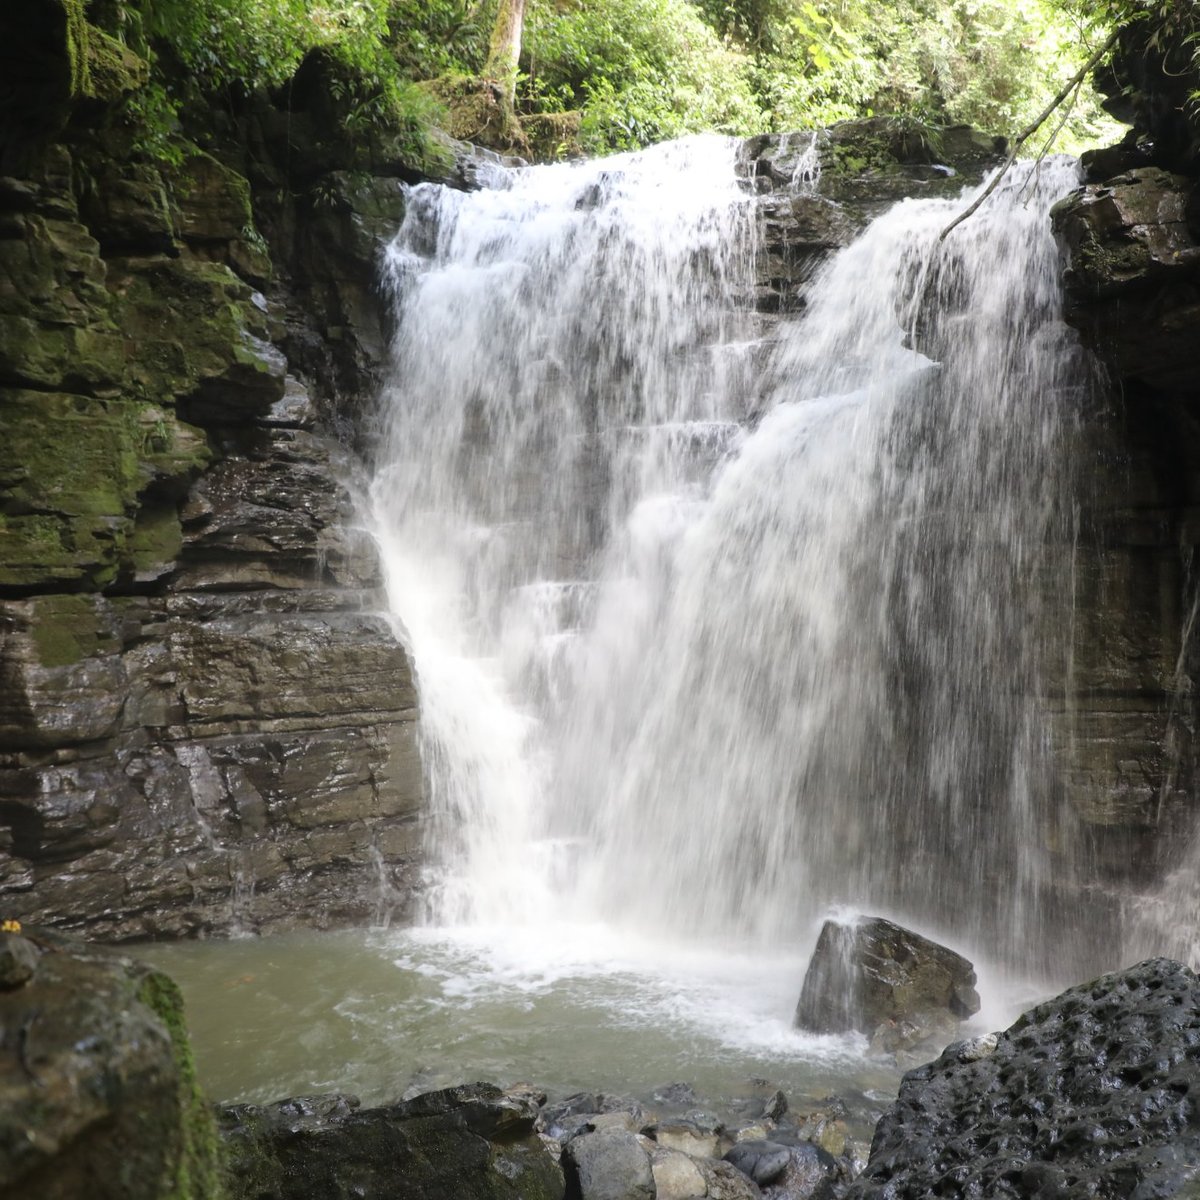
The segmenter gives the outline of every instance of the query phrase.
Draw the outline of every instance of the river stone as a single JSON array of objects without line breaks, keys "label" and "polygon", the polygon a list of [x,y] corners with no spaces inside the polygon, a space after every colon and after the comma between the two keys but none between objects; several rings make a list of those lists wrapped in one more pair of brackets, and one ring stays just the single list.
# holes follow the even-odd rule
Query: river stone
[{"label": "river stone", "polygon": [[229,1158],[229,1200],[480,1200],[563,1200],[563,1174],[535,1134],[536,1102],[527,1096],[507,1095],[493,1085],[482,1083],[434,1091],[395,1105],[361,1109],[352,1096],[304,1097],[261,1107],[247,1105],[223,1108],[220,1118]]},{"label": "river stone", "polygon": [[635,1134],[619,1130],[608,1130],[602,1132],[588,1133],[572,1139],[564,1150],[563,1161],[567,1183],[567,1196],[579,1200],[654,1200],[655,1186],[650,1157]]},{"label": "river stone", "polygon": [[705,1128],[693,1121],[685,1119],[661,1121],[653,1128],[653,1136],[659,1145],[667,1149],[680,1151],[692,1157],[712,1157],[716,1156],[719,1137],[719,1129]]},{"label": "river stone", "polygon": [[821,1200],[835,1195],[837,1186],[847,1175],[845,1167],[818,1146],[803,1142],[791,1146],[771,1141],[744,1141],[737,1144],[724,1156],[725,1160],[761,1187],[764,1195],[782,1200]]},{"label": "river stone", "polygon": [[848,1171],[845,1165],[817,1146],[804,1142],[789,1148],[788,1159],[781,1174],[769,1185],[763,1188],[763,1196],[772,1200],[833,1200],[841,1194],[841,1184],[848,1181]]},{"label": "river stone", "polygon": [[997,1200],[1082,1200],[1086,1197],[1133,1197],[1139,1200],[1200,1193],[1200,1134],[1195,1105],[1200,1092],[1200,981],[1187,967],[1159,958],[1076,987],[1029,1011],[990,1045],[976,1041],[949,1046],[937,1060],[904,1075],[898,1099],[878,1123],[866,1170],[846,1195],[854,1200],[915,1200],[929,1196],[993,1198]]},{"label": "river stone", "polygon": [[819,1033],[858,1031],[870,1035],[889,1027],[900,1027],[904,1045],[913,1045],[929,1037],[952,1033],[958,1022],[979,1010],[973,965],[958,953],[878,916],[844,924],[830,920],[823,927],[807,971],[795,1017],[796,1026]]},{"label": "river stone", "polygon": [[651,1160],[656,1200],[691,1200],[695,1197],[706,1196],[707,1184],[704,1176],[692,1157],[684,1152],[671,1149],[658,1149],[652,1153]]},{"label": "river stone", "polygon": [[758,1184],[763,1186],[773,1183],[783,1175],[790,1159],[790,1147],[767,1140],[745,1140],[738,1143],[724,1155],[724,1159]]}]

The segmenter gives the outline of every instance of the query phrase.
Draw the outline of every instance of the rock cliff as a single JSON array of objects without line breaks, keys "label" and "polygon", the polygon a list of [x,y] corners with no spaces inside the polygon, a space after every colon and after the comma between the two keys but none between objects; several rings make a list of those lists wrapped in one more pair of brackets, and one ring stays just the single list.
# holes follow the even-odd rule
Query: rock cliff
[{"label": "rock cliff", "polygon": [[[320,64],[305,66],[282,111],[260,97],[235,114],[213,114],[204,147],[178,133],[160,155],[147,150],[128,97],[146,84],[146,68],[131,51],[90,29],[91,85],[72,89],[67,6],[10,4],[0,18],[0,68],[12,82],[0,152],[0,755],[0,902],[6,913],[114,938],[290,924],[319,925],[370,913],[376,898],[403,905],[420,855],[422,790],[416,739],[417,701],[407,655],[382,611],[380,572],[371,540],[354,525],[359,462],[336,433],[381,366],[387,338],[373,294],[377,247],[403,214],[400,161],[384,144],[357,151],[334,138],[320,104]],[[13,65],[37,60],[36,74]]]},{"label": "rock cliff", "polygon": [[[1085,435],[1079,454],[1092,483],[1084,507],[1079,540],[1073,677],[1064,689],[1064,705],[1074,733],[1067,753],[1070,797],[1085,826],[1100,873],[1117,887],[1140,886],[1177,868],[1195,846],[1197,688],[1200,659],[1195,637],[1198,596],[1194,571],[1200,475],[1200,429],[1196,421],[1200,330],[1200,134],[1188,96],[1200,83],[1192,55],[1188,14],[1179,9],[1177,24],[1136,23],[1123,31],[1112,66],[1100,81],[1112,112],[1133,126],[1121,145],[1083,155],[1085,184],[1056,208],[1053,219],[1066,253],[1065,314],[1105,365],[1113,385],[1112,411]],[[1163,950],[1181,953],[1168,939]]]}]

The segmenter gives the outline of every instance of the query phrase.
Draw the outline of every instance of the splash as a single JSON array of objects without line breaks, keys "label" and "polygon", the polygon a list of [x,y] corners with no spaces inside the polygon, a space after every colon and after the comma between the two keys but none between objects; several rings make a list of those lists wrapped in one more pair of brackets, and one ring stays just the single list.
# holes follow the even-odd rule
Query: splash
[{"label": "splash", "polygon": [[1047,845],[1065,818],[1044,694],[1065,665],[1072,484],[1064,447],[1087,368],[1058,315],[1058,261],[1046,211],[1076,180],[1073,163],[1013,171],[981,212],[938,243],[961,201],[904,201],[830,262],[809,290],[807,311],[764,338],[754,311],[755,201],[737,180],[735,142],[692,138],[634,156],[516,173],[505,187],[469,194],[419,186],[388,259],[400,330],[384,405],[373,499],[393,604],[407,631],[419,675],[438,871],[429,898],[434,922],[537,923],[549,909],[569,918],[760,947],[806,939],[812,922],[833,904],[885,911],[1008,961],[1050,951],[1066,912]]}]

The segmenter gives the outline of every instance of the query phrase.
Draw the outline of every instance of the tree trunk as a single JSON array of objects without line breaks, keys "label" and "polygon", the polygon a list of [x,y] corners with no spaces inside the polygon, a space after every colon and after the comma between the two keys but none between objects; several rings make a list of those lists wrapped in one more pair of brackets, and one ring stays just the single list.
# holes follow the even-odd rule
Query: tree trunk
[{"label": "tree trunk", "polygon": [[489,53],[483,76],[502,85],[510,104],[515,100],[515,87],[521,46],[525,0],[501,0],[490,42]]}]

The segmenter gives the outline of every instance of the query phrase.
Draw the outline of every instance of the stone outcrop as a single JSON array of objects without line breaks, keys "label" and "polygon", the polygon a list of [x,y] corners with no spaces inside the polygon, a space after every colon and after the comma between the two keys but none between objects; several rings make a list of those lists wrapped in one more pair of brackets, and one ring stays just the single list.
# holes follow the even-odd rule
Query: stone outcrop
[{"label": "stone outcrop", "polygon": [[767,314],[798,311],[804,307],[805,286],[830,253],[848,244],[875,216],[905,197],[954,197],[1002,161],[1006,141],[979,133],[967,126],[936,129],[889,117],[844,122],[813,132],[760,135],[746,140],[741,153],[741,169],[761,199],[759,207],[760,243],[756,308]]},{"label": "stone outcrop", "polygon": [[196,1088],[178,990],[169,978],[120,954],[69,940],[49,931],[26,929],[24,935],[0,932],[0,1195],[7,1200],[75,1200],[84,1194],[102,1200],[216,1200],[222,1185],[214,1118]]},{"label": "stone outcrop", "polygon": [[387,331],[375,293],[375,255],[403,216],[402,164],[385,145],[349,149],[331,133],[319,100],[319,66],[299,77],[289,113],[260,98],[236,119],[213,115],[212,152],[179,136],[164,159],[147,152],[119,105],[146,81],[145,64],[92,28],[89,53],[100,53],[88,94],[77,94],[63,61],[73,53],[62,6],[8,6],[0,20],[6,63],[34,46],[45,71],[15,74],[10,107],[41,106],[53,124],[6,126],[0,187],[0,723],[0,905],[6,914],[117,938],[285,924],[323,925],[407,902],[420,849],[421,776],[416,739],[417,704],[408,658],[382,608],[381,576],[371,540],[354,526],[361,467],[337,433],[371,392],[386,359]]},{"label": "stone outcrop", "polygon": [[563,1200],[564,1174],[534,1133],[537,1100],[505,1093],[491,1084],[474,1084],[427,1093],[396,1105],[362,1109],[354,1097],[335,1095],[291,1099],[267,1106],[238,1106],[221,1109],[221,1131],[228,1154],[229,1200],[379,1200],[398,1196],[417,1200]]},{"label": "stone outcrop", "polygon": [[1069,1200],[1100,1196],[1159,1197],[1193,1195],[1200,1184],[1200,1137],[1194,1121],[1194,1098],[1200,1079],[1194,1050],[1200,1035],[1200,983],[1191,971],[1169,960],[1153,960],[1068,991],[1025,1014],[1006,1032],[952,1045],[935,1061],[906,1074],[897,1101],[878,1123],[867,1168],[845,1195],[853,1200],[916,1200],[927,1196],[1052,1197]]},{"label": "stone outcrop", "polygon": [[797,1027],[820,1033],[862,1032],[870,1037],[876,1048],[891,1052],[941,1038],[943,1045],[962,1021],[980,1010],[973,964],[952,950],[883,918],[862,918],[850,924],[829,920],[823,925],[805,977],[795,1017]]},{"label": "stone outcrop", "polygon": [[1147,164],[1088,185],[1059,205],[1053,218],[1069,254],[1065,283],[1069,319],[1082,330],[1090,343],[1100,348],[1119,375],[1160,390],[1192,393],[1200,390],[1194,347],[1200,340],[1200,247],[1189,216],[1191,189],[1187,177]]},{"label": "stone outcrop", "polygon": [[[1079,542],[1071,677],[1061,684],[1066,793],[1102,879],[1116,891],[1141,888],[1179,866],[1195,845],[1197,689],[1194,556],[1200,533],[1197,516],[1200,439],[1195,420],[1196,347],[1200,338],[1200,227],[1197,223],[1200,131],[1188,102],[1198,79],[1183,9],[1123,29],[1112,64],[1098,81],[1109,96],[1106,107],[1133,126],[1120,145],[1083,155],[1084,186],[1057,206],[1052,218],[1066,253],[1065,314],[1106,367],[1114,385],[1111,413],[1093,406],[1076,455],[1087,475]],[[1113,905],[1098,894],[1092,903]]]}]

